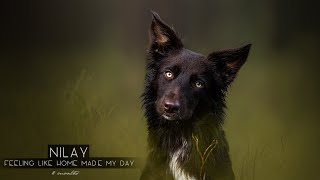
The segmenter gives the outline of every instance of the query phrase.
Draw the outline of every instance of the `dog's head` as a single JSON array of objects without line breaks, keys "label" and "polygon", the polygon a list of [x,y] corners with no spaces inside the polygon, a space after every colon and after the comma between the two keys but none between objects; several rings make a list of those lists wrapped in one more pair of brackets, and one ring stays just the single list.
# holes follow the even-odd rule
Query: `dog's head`
[{"label": "dog's head", "polygon": [[207,56],[196,53],[184,48],[182,42],[173,29],[163,22],[157,14],[153,12],[153,19],[150,30],[150,43],[146,81],[146,88],[144,94],[144,103],[147,108],[154,107],[154,113],[157,113],[158,117],[164,120],[187,120],[191,119],[195,116],[200,116],[206,112],[216,112],[223,109],[225,92],[230,84],[234,79],[239,69],[245,62],[250,49],[250,44],[240,48],[214,52]]}]

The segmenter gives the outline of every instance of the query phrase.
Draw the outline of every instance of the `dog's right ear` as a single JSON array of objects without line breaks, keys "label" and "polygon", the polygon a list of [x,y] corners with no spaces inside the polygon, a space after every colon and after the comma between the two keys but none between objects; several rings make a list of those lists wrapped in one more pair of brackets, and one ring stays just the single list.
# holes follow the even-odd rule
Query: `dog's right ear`
[{"label": "dog's right ear", "polygon": [[150,45],[149,52],[157,54],[164,55],[173,50],[182,48],[183,46],[182,42],[181,41],[176,34],[174,30],[175,29],[170,28],[166,23],[162,21],[160,17],[157,13],[152,11],[151,13],[153,18],[150,29]]}]

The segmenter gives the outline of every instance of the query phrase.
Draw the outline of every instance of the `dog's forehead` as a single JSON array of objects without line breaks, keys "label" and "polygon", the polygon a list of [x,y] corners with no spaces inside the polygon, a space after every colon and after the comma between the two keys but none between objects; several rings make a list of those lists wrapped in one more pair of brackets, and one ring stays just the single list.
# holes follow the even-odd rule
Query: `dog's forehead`
[{"label": "dog's forehead", "polygon": [[207,67],[209,63],[204,56],[200,54],[187,49],[183,49],[168,57],[164,63],[164,66],[178,66],[182,69],[189,69],[190,72],[195,71],[199,71],[203,69],[203,70]]}]

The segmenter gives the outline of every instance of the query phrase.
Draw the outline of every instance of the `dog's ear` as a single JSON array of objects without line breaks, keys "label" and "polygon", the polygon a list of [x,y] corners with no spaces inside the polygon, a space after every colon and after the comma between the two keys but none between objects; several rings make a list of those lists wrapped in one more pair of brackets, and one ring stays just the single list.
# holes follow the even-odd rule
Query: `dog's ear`
[{"label": "dog's ear", "polygon": [[245,62],[248,56],[250,50],[251,44],[248,44],[244,46],[236,49],[222,50],[223,51],[214,52],[209,55],[207,59],[214,63],[214,69],[217,73],[221,80],[228,86],[233,81],[236,76],[237,73],[241,67]]},{"label": "dog's ear", "polygon": [[169,52],[173,50],[182,48],[183,46],[182,42],[181,41],[178,37],[173,28],[170,28],[165,22],[161,20],[160,16],[155,12],[151,12],[153,18],[150,29],[150,46],[149,51],[157,54],[164,55]]}]

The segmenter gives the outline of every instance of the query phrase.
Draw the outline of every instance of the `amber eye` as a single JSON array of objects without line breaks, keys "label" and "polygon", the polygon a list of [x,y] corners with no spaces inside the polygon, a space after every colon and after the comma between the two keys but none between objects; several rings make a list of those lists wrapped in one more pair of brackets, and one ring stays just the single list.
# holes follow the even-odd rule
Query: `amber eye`
[{"label": "amber eye", "polygon": [[164,73],[166,78],[170,80],[174,78],[174,76],[172,72],[171,71],[167,71]]},{"label": "amber eye", "polygon": [[201,81],[199,80],[195,82],[195,87],[199,88],[203,88],[204,87],[204,83]]}]

